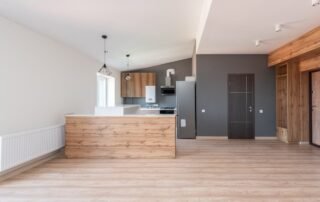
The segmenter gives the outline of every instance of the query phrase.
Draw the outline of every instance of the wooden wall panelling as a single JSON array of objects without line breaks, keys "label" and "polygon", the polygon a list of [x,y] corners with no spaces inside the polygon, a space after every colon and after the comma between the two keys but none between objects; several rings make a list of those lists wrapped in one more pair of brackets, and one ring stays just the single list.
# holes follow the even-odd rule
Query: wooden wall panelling
[{"label": "wooden wall panelling", "polygon": [[278,139],[282,141],[282,142],[289,143],[288,140],[288,132],[287,128],[277,127],[277,135]]},{"label": "wooden wall panelling", "polygon": [[320,26],[319,26],[295,40],[277,49],[269,54],[268,62],[268,66],[274,66],[283,62],[294,58],[311,52],[320,48]]},{"label": "wooden wall panelling", "polygon": [[289,64],[288,69],[288,142],[291,143],[296,143],[300,142],[300,110],[300,79],[299,62],[297,61],[291,61],[287,64]]},{"label": "wooden wall panelling", "polygon": [[[310,126],[309,122],[310,112],[310,99],[309,95],[310,89],[309,81],[310,77],[308,72],[315,70],[320,68],[320,27],[318,27],[295,40],[285,45],[270,53],[268,62],[270,66],[276,66],[277,78],[276,83],[277,121],[277,134],[280,139],[285,142],[292,143],[305,142],[309,140]],[[286,82],[287,84],[287,131],[283,119],[285,111],[283,106],[286,104],[281,102],[285,100],[281,98],[285,95],[283,90]],[[288,64],[287,72],[287,76],[279,77],[282,70],[279,69],[279,65],[284,63]]]},{"label": "wooden wall panelling", "polygon": [[279,66],[276,69],[276,119],[277,135],[280,140],[284,142],[288,143],[288,129],[287,131],[288,107],[287,105],[288,101],[288,92],[287,72],[288,66],[289,65],[286,64]]},{"label": "wooden wall panelling", "polygon": [[302,72],[300,75],[300,120],[301,120],[300,125],[301,132],[299,133],[301,134],[300,141],[304,142],[308,142],[309,140],[310,129],[309,120],[309,114],[310,110],[309,101],[310,87],[309,82],[309,72]]},{"label": "wooden wall panelling", "polygon": [[315,55],[306,59],[301,60],[300,65],[300,70],[301,72],[308,71],[312,71],[320,68],[320,53],[319,55]]},{"label": "wooden wall panelling", "polygon": [[287,77],[285,76],[281,76],[277,78],[277,87],[278,85],[277,94],[277,103],[278,101],[277,108],[277,118],[278,116],[277,122],[278,126],[283,128],[287,128]]},{"label": "wooden wall panelling", "polygon": [[277,134],[278,138],[284,142],[289,143],[296,143],[300,142],[301,136],[301,120],[300,89],[300,80],[299,61],[291,60],[283,65],[276,67],[276,104]]}]

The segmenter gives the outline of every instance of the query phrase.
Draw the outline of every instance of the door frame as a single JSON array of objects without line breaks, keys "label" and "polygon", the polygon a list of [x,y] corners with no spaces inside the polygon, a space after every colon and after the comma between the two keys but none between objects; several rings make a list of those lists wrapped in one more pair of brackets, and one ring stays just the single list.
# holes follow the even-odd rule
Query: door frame
[{"label": "door frame", "polygon": [[256,138],[255,127],[255,74],[253,73],[228,73],[227,76],[227,137],[229,140],[229,129],[230,131],[229,125],[230,121],[229,112],[229,96],[229,76],[232,75],[252,75],[253,77],[253,97],[253,102],[252,100],[253,106],[253,119],[252,121],[253,135],[252,139],[246,139],[249,140],[254,140]]},{"label": "door frame", "polygon": [[312,141],[313,131],[312,126],[313,128],[312,110],[312,103],[313,105],[312,98],[312,89],[313,91],[312,84],[312,73],[319,72],[320,72],[320,70],[318,69],[316,70],[310,71],[309,74],[309,141],[310,145],[312,145],[316,147],[319,147],[320,149],[320,145],[314,144]]}]

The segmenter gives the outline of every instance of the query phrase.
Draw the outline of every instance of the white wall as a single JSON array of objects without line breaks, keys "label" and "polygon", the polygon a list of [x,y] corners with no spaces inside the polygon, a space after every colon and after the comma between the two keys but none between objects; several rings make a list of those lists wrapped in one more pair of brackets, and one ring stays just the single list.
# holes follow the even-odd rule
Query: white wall
[{"label": "white wall", "polygon": [[[51,39],[5,19],[0,17],[0,135],[4,134],[49,126],[64,122],[64,114],[71,113],[93,113],[96,102],[96,72],[102,64],[71,48]],[[116,79],[116,103],[121,103],[120,92],[120,73],[113,70],[113,75]]]}]

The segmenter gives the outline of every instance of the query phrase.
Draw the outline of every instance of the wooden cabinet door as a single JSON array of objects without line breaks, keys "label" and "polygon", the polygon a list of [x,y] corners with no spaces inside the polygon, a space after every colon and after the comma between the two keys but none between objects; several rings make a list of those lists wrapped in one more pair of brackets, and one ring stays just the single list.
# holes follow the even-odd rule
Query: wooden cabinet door
[{"label": "wooden cabinet door", "polygon": [[147,86],[156,85],[155,80],[156,80],[155,77],[155,73],[141,73],[141,87],[142,97],[145,97],[145,86]]},{"label": "wooden cabinet door", "polygon": [[[134,97],[135,93],[134,88],[135,88],[134,84],[135,80],[135,76],[134,73],[121,73],[121,96],[124,97]],[[126,80],[125,77],[129,74],[131,78],[130,80]]]},{"label": "wooden cabinet door", "polygon": [[121,76],[121,97],[145,97],[145,86],[150,85],[156,85],[156,82],[155,73],[129,73],[131,77],[131,79],[129,80],[125,80],[125,78],[128,73],[122,73]]},{"label": "wooden cabinet door", "polygon": [[147,73],[147,85],[151,85],[150,86],[154,85],[155,87],[156,83],[156,77],[155,73]]},{"label": "wooden cabinet door", "polygon": [[121,73],[121,97],[128,97],[127,80],[126,82],[125,77],[127,74],[125,73]]},{"label": "wooden cabinet door", "polygon": [[132,93],[132,97],[143,97],[141,86],[141,73],[132,73],[132,87],[133,85]]},{"label": "wooden cabinet door", "polygon": [[141,73],[141,89],[143,97],[145,97],[145,86],[149,85],[148,84],[148,73]]}]

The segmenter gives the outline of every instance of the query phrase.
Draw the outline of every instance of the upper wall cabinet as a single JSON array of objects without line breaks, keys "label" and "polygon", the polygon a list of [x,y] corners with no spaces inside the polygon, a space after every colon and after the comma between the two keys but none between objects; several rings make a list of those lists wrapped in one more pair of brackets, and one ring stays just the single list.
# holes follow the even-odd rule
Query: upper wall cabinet
[{"label": "upper wall cabinet", "polygon": [[[156,77],[155,73],[142,73],[134,72],[128,73],[124,72],[122,73],[121,74],[121,97],[134,97],[138,98],[141,97],[145,97],[145,86],[152,85],[156,85]],[[129,73],[130,79],[128,80],[125,79]]]}]

